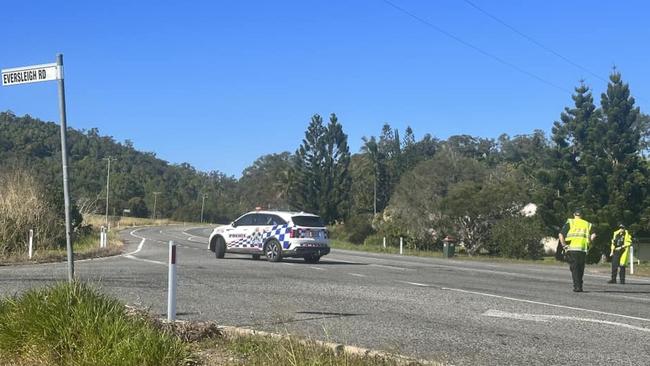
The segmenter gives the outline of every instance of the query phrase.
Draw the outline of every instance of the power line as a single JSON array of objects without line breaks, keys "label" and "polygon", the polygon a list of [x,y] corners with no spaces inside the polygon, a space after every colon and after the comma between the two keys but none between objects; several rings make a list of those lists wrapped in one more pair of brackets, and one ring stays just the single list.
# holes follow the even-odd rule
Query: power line
[{"label": "power line", "polygon": [[522,32],[507,23],[499,18],[488,12],[469,0],[462,0],[466,3],[480,12],[494,20],[530,42],[534,44],[540,48],[552,54],[561,59],[567,63],[581,70],[590,74],[600,80],[608,83],[608,80],[595,73],[583,66],[573,61],[554,50]]},{"label": "power line", "polygon": [[564,92],[573,93],[569,90],[541,77],[518,66],[502,58],[482,49],[439,27],[425,19],[403,8],[388,0],[382,0],[395,9],[414,19],[428,27],[462,44],[467,47],[472,49],[496,61],[536,80]]}]

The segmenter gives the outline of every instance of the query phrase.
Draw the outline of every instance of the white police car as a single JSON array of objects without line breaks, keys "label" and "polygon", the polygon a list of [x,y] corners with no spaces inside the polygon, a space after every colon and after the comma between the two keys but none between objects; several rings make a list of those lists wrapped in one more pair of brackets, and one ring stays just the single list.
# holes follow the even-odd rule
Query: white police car
[{"label": "white police car", "polygon": [[251,254],[254,259],[259,259],[261,255],[265,255],[269,261],[276,262],[281,261],[283,257],[303,257],[307,263],[317,263],[321,257],[330,252],[329,242],[327,229],[319,216],[313,214],[302,212],[270,211],[253,211],[243,215],[229,225],[222,226],[215,228],[209,238],[209,249],[214,252],[217,258],[223,258],[226,253]]}]

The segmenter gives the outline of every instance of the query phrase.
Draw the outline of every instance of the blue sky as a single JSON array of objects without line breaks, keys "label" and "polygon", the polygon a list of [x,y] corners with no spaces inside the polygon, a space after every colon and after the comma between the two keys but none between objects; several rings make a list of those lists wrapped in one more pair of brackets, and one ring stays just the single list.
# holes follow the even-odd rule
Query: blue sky
[{"label": "blue sky", "polygon": [[[607,83],[530,42],[462,0],[419,1],[390,0],[429,25],[424,24],[382,0],[340,1],[60,1],[22,1],[3,3],[0,27],[0,68],[54,62],[58,51],[64,54],[69,127],[80,129],[99,128],[101,134],[114,136],[117,141],[132,140],[139,150],[155,152],[158,157],[174,163],[188,162],[203,171],[218,170],[236,176],[262,154],[296,150],[312,114],[337,114],[347,134],[352,151],[358,153],[363,136],[377,135],[385,121],[402,131],[410,124],[419,140],[427,132],[442,139],[458,133],[494,138],[503,133],[518,135],[541,129],[548,132],[564,107],[571,103],[570,93],[582,77],[593,89],[598,101]],[[580,66],[605,79],[616,64],[644,112],[650,100],[650,54],[646,46],[650,35],[647,18],[650,5],[642,1],[501,1],[471,0],[474,4]],[[59,122],[55,82],[0,88],[0,109]],[[474,46],[540,78],[543,82],[504,64],[434,30],[435,26]]]}]

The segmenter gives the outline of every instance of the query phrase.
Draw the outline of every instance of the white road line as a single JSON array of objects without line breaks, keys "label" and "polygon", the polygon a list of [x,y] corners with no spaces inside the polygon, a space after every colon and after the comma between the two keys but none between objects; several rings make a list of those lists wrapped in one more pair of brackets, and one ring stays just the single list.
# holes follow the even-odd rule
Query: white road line
[{"label": "white road line", "polygon": [[357,277],[367,277],[366,275],[355,273],[346,273],[349,275]]},{"label": "white road line", "polygon": [[568,316],[549,315],[537,314],[513,313],[490,309],[482,314],[484,316],[528,321],[541,322],[548,322],[552,320],[568,320],[593,323],[611,325],[644,332],[650,332],[650,328],[639,327],[623,323],[609,321],[589,318],[584,318]]},{"label": "white road line", "polygon": [[413,271],[413,269],[411,269],[400,267],[392,266],[388,265],[374,264],[369,264],[369,266],[378,267],[384,268],[393,269],[404,271]]},{"label": "white road line", "polygon": [[421,287],[431,287],[431,285],[420,283],[415,282],[401,281],[397,281],[400,282],[416,286]]},{"label": "white road line", "polygon": [[326,269],[318,267],[313,266],[310,266],[310,268],[323,271]]},{"label": "white road line", "polygon": [[650,301],[650,299],[646,298],[633,296],[617,295],[612,294],[611,296],[616,297],[621,297],[627,299],[633,300]]},{"label": "white road line", "polygon": [[292,266],[296,264],[293,263],[285,262],[282,262],[283,264]]},{"label": "white road line", "polygon": [[146,259],[140,258],[138,258],[129,254],[127,254],[123,257],[130,259],[143,262],[149,263],[158,264],[166,266],[167,264],[163,262]]},{"label": "white road line", "polygon": [[548,303],[516,298],[503,296],[492,294],[479,292],[460,289],[454,288],[443,287],[440,289],[445,290],[477,295],[496,298],[520,302],[533,304],[553,307],[573,310],[598,314],[629,319],[637,320],[641,321],[650,322],[650,319],[646,318],[631,316],[620,314],[601,311],[570,306]]}]

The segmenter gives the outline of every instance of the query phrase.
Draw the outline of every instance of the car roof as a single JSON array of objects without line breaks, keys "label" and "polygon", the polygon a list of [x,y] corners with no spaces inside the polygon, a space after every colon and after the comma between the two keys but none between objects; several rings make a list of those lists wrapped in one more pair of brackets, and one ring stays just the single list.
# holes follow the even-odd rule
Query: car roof
[{"label": "car roof", "polygon": [[277,215],[286,220],[290,220],[292,218],[290,217],[299,216],[307,216],[318,217],[318,215],[310,213],[304,212],[291,211],[269,210],[254,210],[256,211],[252,211],[245,213],[248,214],[255,213],[266,214],[270,214]]}]

